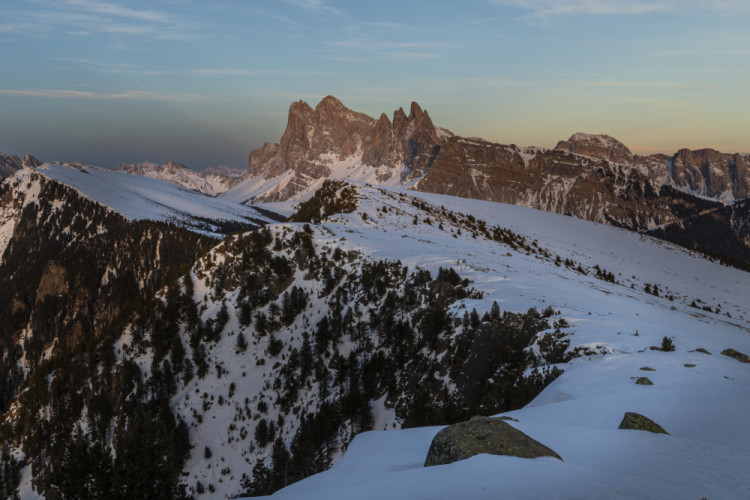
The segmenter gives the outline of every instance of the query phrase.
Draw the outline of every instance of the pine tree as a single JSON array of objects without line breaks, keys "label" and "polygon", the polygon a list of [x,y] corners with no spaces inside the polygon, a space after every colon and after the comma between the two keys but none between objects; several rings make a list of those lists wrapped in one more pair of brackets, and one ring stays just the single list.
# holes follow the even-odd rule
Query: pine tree
[{"label": "pine tree", "polygon": [[500,319],[501,313],[500,308],[497,302],[498,301],[493,301],[493,303],[490,312],[490,317],[493,321],[496,320]]},{"label": "pine tree", "polygon": [[247,348],[248,344],[243,333],[244,332],[239,332],[236,338],[235,345],[235,350],[240,353],[245,352]]},{"label": "pine tree", "polygon": [[281,437],[278,437],[275,441],[273,446],[271,458],[272,464],[272,472],[275,489],[279,489],[287,485],[287,478],[288,472],[287,467],[289,460],[289,453]]},{"label": "pine tree", "polygon": [[242,326],[249,326],[252,321],[252,307],[248,302],[244,301],[239,304],[239,321]]},{"label": "pine tree", "polygon": [[476,312],[476,308],[473,308],[470,314],[470,321],[472,328],[476,328],[480,326],[481,322],[480,318],[477,311]]},{"label": "pine tree", "polygon": [[662,338],[661,350],[665,352],[670,352],[675,351],[675,347],[672,340],[669,337],[665,336]]}]

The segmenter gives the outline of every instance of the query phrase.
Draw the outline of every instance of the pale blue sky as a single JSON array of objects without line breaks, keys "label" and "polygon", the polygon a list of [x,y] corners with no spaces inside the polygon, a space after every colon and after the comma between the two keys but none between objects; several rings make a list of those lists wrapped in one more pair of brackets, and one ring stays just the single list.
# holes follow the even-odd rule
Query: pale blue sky
[{"label": "pale blue sky", "polygon": [[245,168],[247,153],[265,141],[277,142],[284,128],[289,103],[302,98],[314,106],[326,94],[336,95],[349,107],[375,116],[416,100],[431,113],[434,122],[459,134],[508,143],[549,147],[577,131],[612,134],[636,152],[673,152],[682,147],[714,147],[727,152],[750,151],[750,1],[725,0],[535,0],[415,1],[266,0],[228,1],[164,0],[107,2],[95,0],[13,0],[0,5],[0,152],[37,155],[42,160],[74,160],[112,167],[119,162],[176,160],[197,169],[222,164]]}]

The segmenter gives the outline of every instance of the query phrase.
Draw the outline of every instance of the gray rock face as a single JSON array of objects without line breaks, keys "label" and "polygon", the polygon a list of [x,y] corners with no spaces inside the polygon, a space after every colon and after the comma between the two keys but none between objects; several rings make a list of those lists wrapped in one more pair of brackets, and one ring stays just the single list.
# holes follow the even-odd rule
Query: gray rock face
[{"label": "gray rock face", "polygon": [[562,460],[560,456],[549,448],[509,425],[502,418],[476,417],[469,421],[458,423],[442,429],[435,437],[432,442],[425,461],[425,467],[430,466],[447,464],[466,459],[478,454],[506,455],[527,458],[534,458],[544,456],[550,456]]}]

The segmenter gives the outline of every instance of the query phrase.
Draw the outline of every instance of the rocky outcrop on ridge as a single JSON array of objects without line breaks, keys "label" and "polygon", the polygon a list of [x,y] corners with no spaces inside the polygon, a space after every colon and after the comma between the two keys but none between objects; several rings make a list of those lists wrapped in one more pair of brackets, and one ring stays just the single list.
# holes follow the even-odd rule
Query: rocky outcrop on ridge
[{"label": "rocky outcrop on ridge", "polygon": [[0,179],[8,177],[18,170],[25,168],[34,168],[40,166],[41,162],[33,156],[27,155],[22,159],[15,155],[7,155],[0,152]]},{"label": "rocky outcrop on ridge", "polygon": [[551,449],[511,426],[501,419],[486,417],[476,417],[466,422],[461,422],[444,428],[433,438],[425,462],[424,467],[448,464],[480,454],[504,455],[525,458],[534,458],[544,456],[549,456],[562,460],[560,456]]}]

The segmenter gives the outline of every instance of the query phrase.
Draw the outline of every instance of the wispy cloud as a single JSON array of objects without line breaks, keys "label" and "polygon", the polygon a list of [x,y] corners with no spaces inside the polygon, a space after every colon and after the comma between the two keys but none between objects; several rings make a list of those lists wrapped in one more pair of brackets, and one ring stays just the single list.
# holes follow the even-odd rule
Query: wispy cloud
[{"label": "wispy cloud", "polygon": [[261,69],[253,70],[238,68],[204,68],[185,71],[192,76],[212,78],[215,77],[253,77],[264,76],[290,78],[319,77],[329,77],[337,75],[333,72],[314,70],[289,70]]},{"label": "wispy cloud", "polygon": [[330,6],[322,0],[281,0],[282,2],[299,7],[311,13],[340,16],[345,13],[341,10]]},{"label": "wispy cloud", "polygon": [[91,0],[68,0],[60,3],[63,6],[68,6],[88,12],[110,16],[154,23],[164,23],[171,24],[177,22],[171,16],[163,12],[147,10],[137,10],[113,4]]},{"label": "wispy cloud", "polygon": [[750,10],[750,5],[744,0],[603,0],[487,0],[493,5],[514,7],[529,11],[532,17],[541,18],[546,18],[554,16],[583,14],[594,15],[633,15],[653,13],[667,13],[683,11],[687,9],[696,10],[725,11],[725,12]]},{"label": "wispy cloud", "polygon": [[74,58],[60,57],[53,60],[69,65],[73,65],[85,68],[88,70],[109,74],[123,74],[143,76],[161,76],[173,74],[173,71],[149,69],[136,64],[113,62],[108,62],[82,58]]},{"label": "wispy cloud", "polygon": [[144,91],[128,90],[112,93],[103,93],[87,91],[82,91],[62,89],[0,89],[0,96],[25,97],[59,99],[115,100],[114,101],[133,99],[131,100],[156,101],[193,101],[205,99],[207,97],[193,94],[161,94]]},{"label": "wispy cloud", "polygon": [[567,83],[574,85],[596,87],[643,88],[682,88],[687,86],[679,82],[657,81],[639,81],[617,80],[584,80],[582,81],[572,81]]},{"label": "wispy cloud", "polygon": [[271,70],[251,70],[235,68],[205,68],[203,69],[197,69],[189,71],[190,74],[201,77],[220,77],[233,76],[248,77],[275,74],[279,71]]},{"label": "wispy cloud", "polygon": [[369,38],[362,38],[360,39],[355,39],[332,42],[331,45],[337,47],[342,47],[362,49],[372,49],[376,50],[383,49],[408,49],[431,48],[447,47],[449,44],[445,42],[398,42],[378,40]]},{"label": "wispy cloud", "polygon": [[399,60],[427,60],[439,58],[439,54],[435,53],[427,52],[391,52],[383,54],[387,58]]},{"label": "wispy cloud", "polygon": [[361,22],[345,25],[342,30],[343,34],[342,39],[329,42],[328,46],[338,52],[348,51],[349,54],[336,53],[327,55],[327,59],[350,60],[352,53],[364,53],[368,57],[377,57],[383,59],[402,59],[406,60],[433,59],[440,57],[442,50],[456,47],[456,43],[443,40],[435,40],[434,35],[430,29],[416,25],[407,25],[402,23],[388,22]]},{"label": "wispy cloud", "polygon": [[31,0],[35,5],[34,9],[9,11],[5,13],[6,21],[5,26],[12,27],[19,32],[33,33],[42,36],[58,30],[71,35],[82,36],[94,33],[102,33],[120,37],[131,37],[155,39],[179,39],[194,38],[197,27],[194,22],[157,10],[141,10],[95,0],[65,0],[61,1],[39,0]]}]

